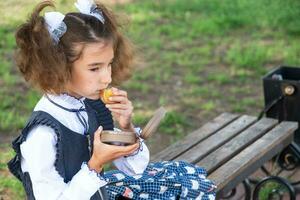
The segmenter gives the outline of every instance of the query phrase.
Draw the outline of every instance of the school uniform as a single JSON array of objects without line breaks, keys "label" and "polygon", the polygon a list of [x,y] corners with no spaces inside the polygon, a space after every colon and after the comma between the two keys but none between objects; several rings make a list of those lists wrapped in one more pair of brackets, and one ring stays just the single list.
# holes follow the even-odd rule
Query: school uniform
[{"label": "school uniform", "polygon": [[111,113],[100,100],[95,101],[82,98],[78,99],[66,94],[58,95],[48,95],[43,96],[37,104],[28,122],[20,135],[13,142],[13,147],[16,152],[16,156],[9,164],[10,171],[22,181],[24,187],[29,200],[37,199],[68,199],[77,200],[90,199],[94,200],[107,199],[117,199],[121,196],[134,199],[215,199],[215,185],[210,181],[206,179],[206,173],[204,169],[184,162],[162,162],[149,164],[149,151],[145,143],[141,142],[140,148],[130,156],[118,158],[113,162],[118,169],[98,174],[88,168],[87,163],[91,156],[94,132],[101,125],[104,130],[113,130],[114,126]]}]

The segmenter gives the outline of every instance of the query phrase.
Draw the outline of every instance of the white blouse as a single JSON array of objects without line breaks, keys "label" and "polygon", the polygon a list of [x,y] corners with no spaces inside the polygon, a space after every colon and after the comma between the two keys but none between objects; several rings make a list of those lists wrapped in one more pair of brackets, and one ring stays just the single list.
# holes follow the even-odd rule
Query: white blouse
[{"label": "white blouse", "polygon": [[[84,162],[82,165],[80,170],[73,176],[72,180],[67,183],[64,182],[62,177],[57,172],[54,165],[55,161],[57,137],[53,129],[44,125],[40,125],[33,128],[29,133],[26,140],[20,146],[22,156],[21,161],[21,167],[23,172],[28,172],[31,179],[35,199],[40,200],[68,200],[66,199],[79,200],[90,199],[93,194],[101,187],[106,185],[107,183],[104,179],[100,179],[95,172],[89,170],[88,166]],[[66,111],[50,102],[44,95],[39,101],[33,111],[43,111],[48,113],[74,132],[80,133],[84,133],[84,128],[77,117],[75,113]],[[119,158],[113,161],[114,165],[120,170],[129,175],[141,174],[146,168],[149,162],[149,151],[144,142],[141,148],[131,156]],[[84,98],[80,99],[77,99],[66,94],[58,95],[48,95],[49,98],[56,103],[64,107],[72,109],[78,109],[85,106],[83,102]],[[81,112],[81,114],[88,122],[88,116],[86,112]]]}]

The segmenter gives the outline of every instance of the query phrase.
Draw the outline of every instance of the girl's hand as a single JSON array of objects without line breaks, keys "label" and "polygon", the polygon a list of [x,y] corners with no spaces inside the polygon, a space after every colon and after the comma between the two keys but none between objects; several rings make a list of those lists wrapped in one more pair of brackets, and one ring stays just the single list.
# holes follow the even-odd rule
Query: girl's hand
[{"label": "girl's hand", "polygon": [[137,150],[139,146],[139,142],[137,140],[137,143],[131,145],[125,146],[123,146],[109,145],[101,142],[100,137],[100,136],[103,129],[101,126],[96,131],[94,135],[93,147],[93,151],[92,156],[88,163],[89,168],[94,170],[98,172],[99,173],[102,169],[104,164],[108,163],[120,157],[132,154],[133,153]]},{"label": "girl's hand", "polygon": [[106,107],[111,111],[113,116],[118,122],[121,129],[129,131],[134,131],[134,128],[132,122],[133,107],[132,102],[128,99],[127,94],[127,92],[116,88],[112,88],[113,95],[108,99],[113,103],[107,104],[106,103]]}]

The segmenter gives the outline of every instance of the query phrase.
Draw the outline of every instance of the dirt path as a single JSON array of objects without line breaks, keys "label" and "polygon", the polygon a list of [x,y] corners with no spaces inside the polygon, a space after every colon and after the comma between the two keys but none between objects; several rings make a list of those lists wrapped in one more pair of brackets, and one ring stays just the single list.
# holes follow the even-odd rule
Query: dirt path
[{"label": "dirt path", "polygon": [[3,133],[0,133],[0,146],[2,144],[11,143],[12,141],[16,136],[11,135],[7,135]]}]

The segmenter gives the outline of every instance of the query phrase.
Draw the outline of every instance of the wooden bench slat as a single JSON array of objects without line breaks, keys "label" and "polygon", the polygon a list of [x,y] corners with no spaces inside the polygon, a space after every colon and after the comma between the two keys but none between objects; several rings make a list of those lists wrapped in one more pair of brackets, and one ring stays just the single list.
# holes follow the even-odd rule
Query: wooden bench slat
[{"label": "wooden bench slat", "polygon": [[166,160],[172,160],[177,156],[183,153],[185,150],[190,148],[194,146],[209,136],[225,126],[234,120],[238,117],[238,115],[229,113],[223,113],[217,117],[213,120],[207,123],[200,128],[193,132],[187,135],[184,139],[179,141],[168,147],[161,152],[151,157],[151,162]]},{"label": "wooden bench slat", "polygon": [[203,159],[198,162],[197,165],[204,167],[207,171],[209,173],[217,168],[223,164],[235,155],[237,154],[243,149],[265,134],[268,131],[275,126],[278,122],[277,120],[269,118],[263,118],[257,122],[237,136],[232,140],[223,145],[216,150],[210,154],[206,155]]},{"label": "wooden bench slat", "polygon": [[266,162],[277,154],[293,140],[293,134],[298,126],[297,122],[287,122],[285,121],[276,126],[276,127],[267,133],[253,144],[242,151],[233,158],[220,167],[209,175],[208,178],[212,180],[217,184],[219,193],[221,191],[226,192],[230,190],[235,187],[238,183],[242,181]]},{"label": "wooden bench slat", "polygon": [[224,128],[220,130],[216,133],[207,138],[200,143],[191,148],[190,149],[174,159],[175,160],[182,160],[191,163],[196,163],[206,155],[210,153],[228,141],[251,125],[256,121],[256,117],[244,115],[234,121]]}]

